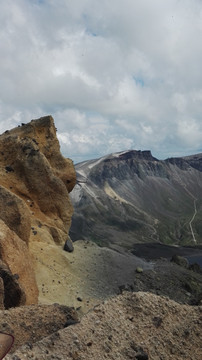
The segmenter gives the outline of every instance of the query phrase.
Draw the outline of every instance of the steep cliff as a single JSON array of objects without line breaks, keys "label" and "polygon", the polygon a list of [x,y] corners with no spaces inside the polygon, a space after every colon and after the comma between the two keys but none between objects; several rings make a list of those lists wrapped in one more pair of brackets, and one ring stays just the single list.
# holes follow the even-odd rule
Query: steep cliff
[{"label": "steep cliff", "polygon": [[69,197],[69,193],[74,187],[76,180],[75,171],[71,160],[65,158],[61,155],[53,118],[50,115],[36,120],[33,120],[27,124],[23,124],[15,129],[9,130],[0,136],[0,241],[0,257],[9,268],[13,274],[17,274],[19,283],[26,295],[26,304],[36,303],[38,296],[38,289],[34,271],[40,273],[40,267],[38,261],[37,254],[42,243],[53,247],[57,252],[57,246],[64,247],[65,241],[69,239],[68,235],[73,209]]}]

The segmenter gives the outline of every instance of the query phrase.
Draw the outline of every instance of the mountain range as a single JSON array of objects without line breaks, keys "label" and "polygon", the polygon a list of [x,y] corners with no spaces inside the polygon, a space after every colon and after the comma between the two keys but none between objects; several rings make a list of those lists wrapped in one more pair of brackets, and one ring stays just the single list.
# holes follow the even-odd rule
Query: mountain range
[{"label": "mountain range", "polygon": [[151,151],[143,151],[129,150],[104,156],[98,159],[85,161],[75,165],[77,179],[77,183],[70,195],[74,209],[70,231],[70,236],[73,241],[80,239],[89,239],[102,246],[117,248],[131,249],[133,245],[139,243],[158,242],[170,245],[194,245],[202,243],[202,153],[184,157],[169,158],[165,160],[159,160],[151,155]]}]

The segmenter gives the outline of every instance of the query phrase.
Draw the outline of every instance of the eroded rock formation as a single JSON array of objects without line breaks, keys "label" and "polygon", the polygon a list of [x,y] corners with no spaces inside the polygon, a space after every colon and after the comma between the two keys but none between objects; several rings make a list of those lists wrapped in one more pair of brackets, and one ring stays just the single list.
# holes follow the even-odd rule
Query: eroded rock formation
[{"label": "eroded rock formation", "polygon": [[35,248],[42,242],[53,246],[57,245],[64,246],[67,239],[73,210],[68,194],[75,185],[76,179],[74,168],[71,160],[64,158],[61,154],[53,118],[51,116],[47,116],[28,123],[6,132],[0,136],[0,257],[9,268],[12,274],[18,274],[18,281],[20,286],[24,290],[26,297],[25,304],[37,303],[38,290],[33,267],[36,267],[36,253]]}]

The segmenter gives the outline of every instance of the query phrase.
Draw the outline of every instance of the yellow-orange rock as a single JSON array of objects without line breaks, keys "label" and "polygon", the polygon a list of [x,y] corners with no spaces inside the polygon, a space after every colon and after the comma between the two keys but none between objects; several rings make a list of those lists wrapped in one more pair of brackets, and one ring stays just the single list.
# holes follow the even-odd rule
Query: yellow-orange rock
[{"label": "yellow-orange rock", "polygon": [[76,176],[73,164],[70,159],[65,159],[61,154],[53,118],[50,116],[46,116],[5,132],[4,134],[0,135],[0,221],[0,246],[1,250],[0,257],[9,267],[12,273],[17,273],[19,276],[19,282],[25,291],[27,304],[36,303],[37,299],[38,291],[32,264],[31,256],[33,256],[35,270],[39,261],[37,253],[40,249],[40,243],[53,246],[57,252],[57,246],[63,247],[68,236],[73,210],[69,196],[69,193],[73,188],[76,182]]},{"label": "yellow-orange rock", "polygon": [[6,223],[8,227],[12,230],[23,240],[28,244],[30,234],[31,224],[31,214],[29,209],[25,202],[18,196],[11,192],[11,191],[0,185],[0,218]]},{"label": "yellow-orange rock", "polygon": [[31,210],[31,214],[41,222],[50,227],[50,233],[53,235],[54,241],[57,236],[57,243],[64,243],[67,238],[72,216],[73,210],[68,194],[74,186],[76,181],[75,171],[71,160],[65,158],[61,155],[60,150],[59,143],[56,136],[56,130],[52,116],[48,116],[37,120],[33,120],[29,123],[6,132],[0,136],[0,164],[2,171],[2,175],[0,181],[1,185],[11,191],[24,200]]},{"label": "yellow-orange rock", "polygon": [[[2,260],[9,268],[11,272],[16,278],[21,287],[24,292],[26,297],[23,301],[19,301],[19,305],[37,303],[38,295],[38,290],[35,277],[32,260],[27,246],[25,242],[21,239],[18,236],[14,231],[10,230],[4,222],[0,219],[0,256]],[[10,296],[12,296],[11,292]]]}]

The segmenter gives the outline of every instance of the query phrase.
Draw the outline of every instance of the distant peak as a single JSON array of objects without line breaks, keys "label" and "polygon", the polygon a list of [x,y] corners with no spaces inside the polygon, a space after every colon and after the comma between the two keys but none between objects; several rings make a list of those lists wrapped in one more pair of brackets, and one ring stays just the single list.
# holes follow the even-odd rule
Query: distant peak
[{"label": "distant peak", "polygon": [[111,155],[108,159],[114,158],[118,158],[122,160],[133,159],[153,160],[157,160],[157,159],[153,157],[150,150],[142,150],[144,151],[138,150],[127,150],[125,151],[119,152],[112,154]]}]

